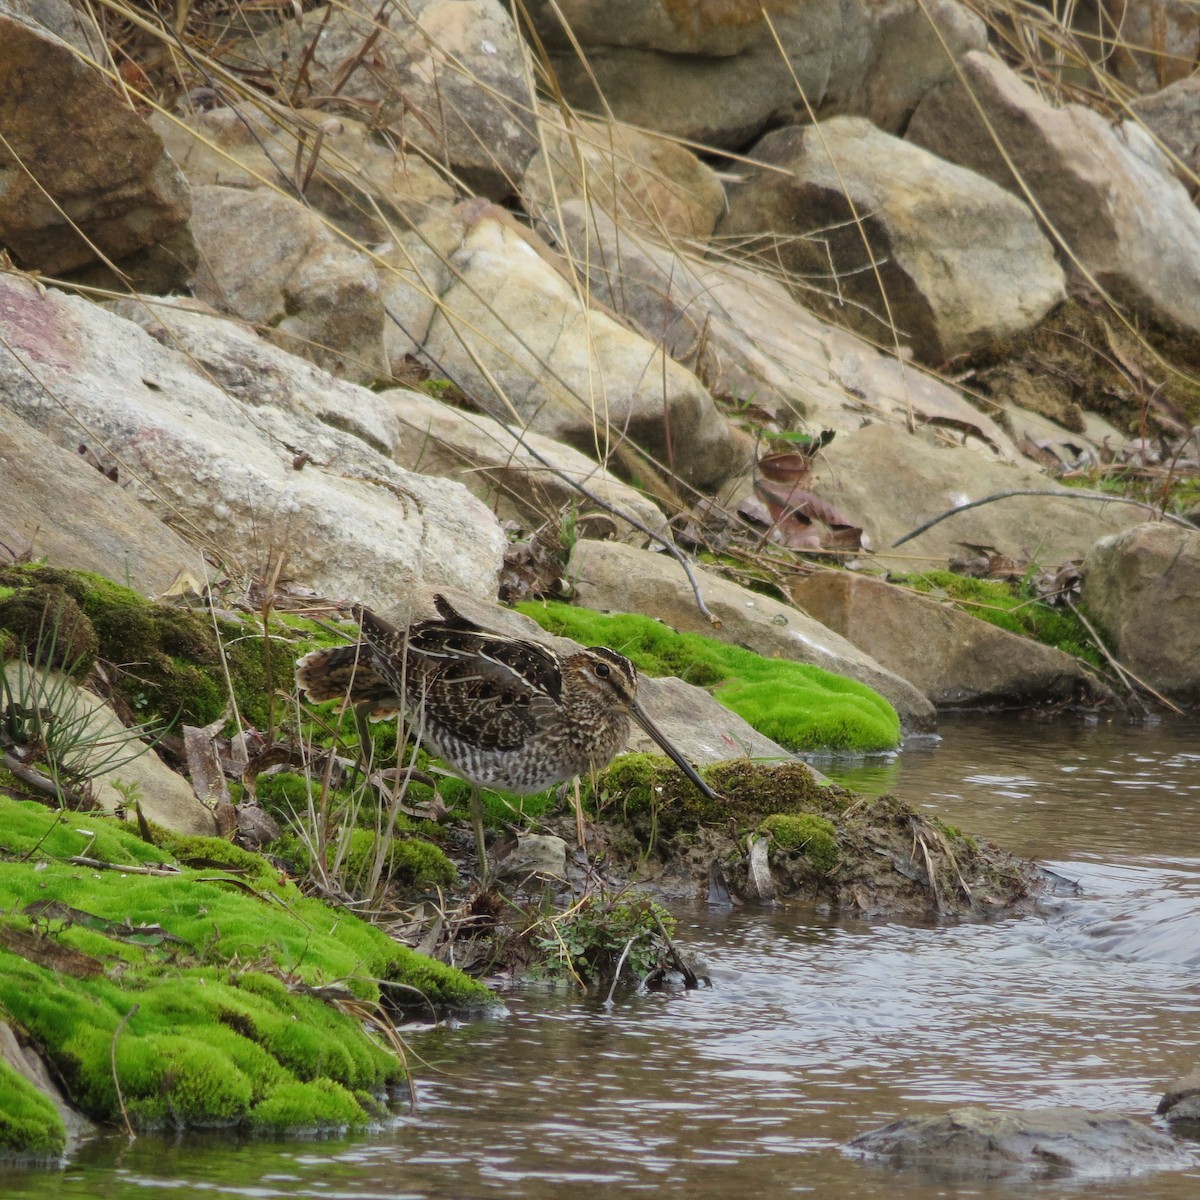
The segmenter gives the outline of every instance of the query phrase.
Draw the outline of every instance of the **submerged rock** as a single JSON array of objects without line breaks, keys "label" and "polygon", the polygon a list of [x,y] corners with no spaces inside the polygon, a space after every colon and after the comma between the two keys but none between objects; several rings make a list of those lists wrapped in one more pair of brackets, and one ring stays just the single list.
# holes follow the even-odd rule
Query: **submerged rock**
[{"label": "submerged rock", "polygon": [[857,1156],[885,1159],[897,1166],[924,1168],[939,1176],[978,1178],[1014,1175],[1041,1180],[1072,1175],[1095,1178],[1118,1177],[1194,1166],[1196,1155],[1170,1137],[1134,1119],[1118,1115],[1064,1107],[999,1112],[975,1106],[957,1108],[940,1115],[906,1118],[853,1139],[846,1148]]}]

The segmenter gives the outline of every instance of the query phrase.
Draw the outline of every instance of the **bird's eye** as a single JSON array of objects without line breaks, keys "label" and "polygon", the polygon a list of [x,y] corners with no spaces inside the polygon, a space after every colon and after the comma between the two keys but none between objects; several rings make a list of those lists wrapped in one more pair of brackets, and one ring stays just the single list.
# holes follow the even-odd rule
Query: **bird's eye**
[{"label": "bird's eye", "polygon": [[603,678],[607,678],[610,674],[611,667],[606,663],[601,662],[595,664],[594,669],[596,676]]}]

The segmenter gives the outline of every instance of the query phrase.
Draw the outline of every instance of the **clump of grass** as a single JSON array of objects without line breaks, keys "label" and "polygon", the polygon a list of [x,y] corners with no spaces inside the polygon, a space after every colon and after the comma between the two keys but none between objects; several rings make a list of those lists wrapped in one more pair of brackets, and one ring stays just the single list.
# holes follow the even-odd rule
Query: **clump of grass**
[{"label": "clump of grass", "polygon": [[551,632],[589,644],[605,644],[630,658],[641,672],[651,676],[676,675],[690,683],[712,689],[715,698],[761,732],[792,751],[828,751],[862,753],[894,749],[900,742],[900,720],[889,702],[864,685],[810,665],[774,659],[697,634],[681,633],[649,618],[631,614],[603,615],[557,602],[524,603],[517,607]]}]

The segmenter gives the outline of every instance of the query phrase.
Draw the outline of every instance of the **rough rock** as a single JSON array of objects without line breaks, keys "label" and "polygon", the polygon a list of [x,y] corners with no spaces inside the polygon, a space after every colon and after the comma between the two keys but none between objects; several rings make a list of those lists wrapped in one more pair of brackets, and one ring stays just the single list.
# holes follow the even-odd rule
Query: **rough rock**
[{"label": "rough rock", "polygon": [[1005,430],[945,383],[881,352],[851,332],[820,320],[793,298],[779,282],[735,264],[703,259],[651,242],[576,200],[562,204],[558,235],[578,271],[586,273],[592,295],[634,324],[645,336],[664,345],[677,360],[693,368],[713,392],[734,407],[748,402],[786,429],[797,425],[846,431],[860,429],[865,414],[903,424],[911,418],[967,431],[1001,457],[1015,461],[1021,456]]},{"label": "rough rock", "polygon": [[154,595],[165,590],[181,571],[200,571],[200,554],[130,494],[120,476],[112,481],[82,456],[61,447],[0,404],[0,548],[15,557],[45,558],[51,565],[91,571],[126,581],[143,594]]},{"label": "rough rock", "polygon": [[[688,481],[699,486],[719,482],[750,461],[750,440],[727,423],[698,379],[647,340],[598,310],[583,307],[579,293],[558,270],[553,252],[507,215],[485,202],[475,200],[455,210],[456,231],[448,221],[412,236],[424,246],[411,257],[415,267],[408,277],[397,272],[387,290],[389,312],[437,373],[446,375],[495,418],[530,428],[593,454],[609,454],[626,439],[646,448]],[[444,265],[439,250],[429,251],[430,244],[449,248]]]},{"label": "rough rock", "polygon": [[1121,664],[1156,689],[1184,703],[1200,703],[1200,532],[1165,523],[1145,523],[1098,541],[1088,552],[1084,562],[1083,600],[1090,614],[1110,640],[1109,648]]},{"label": "rough rock", "polygon": [[[406,469],[458,480],[488,505],[497,517],[533,529],[571,505],[582,511],[595,507],[571,483],[581,484],[589,492],[667,539],[671,535],[665,516],[649,499],[576,450],[529,430],[520,434],[487,415],[454,408],[418,391],[395,389],[380,393],[380,399],[389,403],[404,433],[394,452],[395,460]],[[643,545],[645,535],[616,518],[618,536]]]},{"label": "rough rock", "polygon": [[143,289],[165,290],[183,283],[196,258],[187,224],[191,208],[187,184],[164,150],[160,139],[105,79],[62,40],[18,18],[0,13],[0,125],[7,144],[0,148],[0,244],[22,268],[58,275],[98,264],[97,251],[118,263]]},{"label": "rough rock", "polygon": [[[283,376],[263,388],[264,403],[256,405],[227,392],[200,371],[186,353],[163,347],[133,323],[92,304],[9,277],[0,277],[0,395],[5,405],[62,446],[76,448],[82,435],[129,480],[129,493],[235,570],[270,573],[283,556],[281,577],[335,597],[356,595],[372,606],[386,605],[418,585],[454,585],[479,595],[492,595],[505,546],[504,535],[488,510],[459,484],[405,472],[361,439],[343,430],[347,418],[331,413],[331,424],[309,415],[304,397],[288,408],[293,391]],[[382,403],[368,390],[353,388],[342,393],[344,407],[378,408]],[[312,387],[321,373],[293,358],[298,379]],[[242,396],[256,396],[254,376],[242,378]],[[289,356],[277,351],[281,373]],[[324,375],[326,387],[336,390],[336,380]]]},{"label": "rough rock", "polygon": [[[809,106],[820,115],[849,111],[864,114],[883,128],[898,129],[926,90],[953,70],[952,58],[985,44],[984,23],[949,0],[773,0],[768,25],[757,0],[698,5],[662,0],[535,2],[527,5],[540,38],[548,45],[556,79],[570,103],[592,111],[608,111],[630,124],[721,147],[740,147],[767,126],[805,118]],[[561,10],[588,61],[581,63],[554,10]],[[938,35],[939,29],[952,55],[949,59]]]},{"label": "rough rock", "polygon": [[1083,23],[1088,37],[1095,37],[1097,19],[1103,22],[1106,48],[1111,56],[1105,64],[1121,81],[1140,92],[1150,92],[1189,74],[1200,59],[1200,12],[1193,0],[1153,0],[1134,4],[1127,0],[1100,0],[1103,16],[1097,17],[1094,5],[1086,6],[1093,11],[1085,15],[1085,9],[1075,9],[1076,23]]},{"label": "rough rock", "polygon": [[[537,145],[532,129],[528,55],[505,6],[498,0],[409,0],[402,6],[380,6],[372,0],[355,1],[304,12],[303,22],[290,20],[275,31],[252,36],[237,46],[238,61],[263,67],[281,92],[302,104],[310,97],[319,97],[325,110],[355,116],[370,111],[372,123],[448,166],[470,190],[497,199],[512,193]],[[319,50],[310,56],[306,49],[319,35]],[[382,33],[374,19],[380,13]],[[295,76],[303,68],[303,83]]]},{"label": "rough rock", "polygon": [[1110,691],[1078,658],[992,625],[957,608],[884,581],[848,572],[822,571],[798,580],[791,590],[795,601],[806,613],[845,638],[884,667],[909,681],[939,708],[1017,707],[1064,701],[1092,704],[1112,697]]},{"label": "rough rock", "polygon": [[[313,364],[262,339],[249,325],[214,314],[199,302],[186,300],[149,307],[135,299],[116,302],[111,311],[143,327],[160,345],[183,353],[214,383],[249,409],[276,408],[346,433],[387,458],[395,455],[403,432],[391,406],[381,395],[334,377]],[[370,471],[370,459],[359,464],[364,472]]]},{"label": "rough rock", "polygon": [[584,195],[621,224],[630,222],[663,238],[708,239],[725,207],[725,193],[718,175],[689,150],[678,143],[612,121],[576,120],[567,131],[555,114],[545,114],[543,149],[536,154],[527,169],[519,191],[527,211],[552,225],[558,204]]},{"label": "rough rock", "polygon": [[251,190],[218,186],[194,188],[192,228],[202,257],[193,290],[197,296],[221,310],[251,321],[276,343],[335,374],[357,382],[370,383],[387,374],[383,337],[385,316],[376,275],[369,258],[355,250],[302,203],[265,187]]},{"label": "rough rock", "polygon": [[310,110],[293,111],[285,124],[249,105],[168,116],[157,112],[148,119],[192,187],[211,185],[252,189],[269,184],[292,196],[296,190],[297,163],[302,163],[303,200],[361,243],[382,241],[456,202],[453,187],[420,156],[373,138],[366,125],[347,117]]},{"label": "rough rock", "polygon": [[524,834],[519,836],[517,844],[512,851],[497,863],[497,870],[500,875],[510,878],[525,879],[534,876],[545,876],[562,879],[566,877],[568,848],[565,840],[555,835]]},{"label": "rough rock", "polygon": [[94,58],[103,53],[104,40],[96,26],[94,17],[72,6],[69,0],[0,0],[0,15],[11,15],[49,31],[77,50]]},{"label": "rough rock", "polygon": [[1163,1133],[1129,1117],[1074,1108],[1056,1107],[999,1112],[969,1105],[937,1115],[906,1118],[854,1138],[846,1148],[859,1155],[885,1159],[898,1166],[917,1166],[952,1177],[989,1178],[1012,1175],[1035,1179],[1070,1177],[1107,1178],[1129,1176],[1160,1170],[1184,1169],[1195,1164],[1195,1155],[1182,1144]]},{"label": "rough rock", "polygon": [[970,53],[961,62],[965,82],[1006,151],[1002,156],[957,80],[941,85],[924,98],[911,121],[905,137],[946,159],[978,172],[1016,194],[1023,194],[1008,165],[1010,160],[1047,220],[1087,273],[1113,296],[1153,322],[1193,334],[1200,332],[1200,214],[1152,141],[1136,124],[1127,123],[1115,132],[1099,114],[1075,104],[1055,109],[1002,63],[981,53]]},{"label": "rough rock", "polygon": [[705,634],[752,650],[764,656],[811,664],[865,684],[883,695],[895,708],[907,733],[931,730],[936,722],[932,705],[912,683],[884,667],[848,641],[794,607],[739,586],[699,567],[696,573],[706,605],[722,624],[715,629],[698,609],[691,587],[679,564],[667,556],[616,543],[579,540],[574,549],[568,568],[578,604],[602,611],[639,612],[659,618],[678,630]]},{"label": "rough rock", "polygon": [[1190,75],[1152,94],[1132,100],[1129,107],[1134,119],[1145,127],[1179,162],[1172,164],[1185,186],[1195,187],[1188,177],[1200,174],[1200,75]]},{"label": "rough rock", "polygon": [[1195,1070],[1173,1081],[1166,1089],[1156,1109],[1157,1114],[1163,1116],[1170,1122],[1200,1123],[1200,1070]]},{"label": "rough rock", "polygon": [[922,360],[937,365],[960,355],[994,351],[1032,327],[1065,296],[1063,273],[1028,207],[993,183],[876,129],[862,117],[837,117],[809,127],[789,127],[767,134],[749,154],[757,164],[729,192],[729,209],[718,228],[719,236],[744,243],[744,249],[787,267],[800,298],[878,343],[891,344],[893,330]]},{"label": "rough rock", "polygon": [[[822,453],[814,474],[813,490],[866,530],[876,551],[872,561],[891,570],[911,572],[925,564],[941,568],[966,545],[990,548],[1019,561],[1028,560],[1051,566],[1082,557],[1097,539],[1136,523],[1141,509],[1126,504],[1084,499],[1079,492],[1051,481],[1030,463],[1012,464],[993,461],[947,437],[940,445],[893,427],[876,424],[836,439]],[[994,494],[1017,490],[1047,492],[1051,495],[1017,496],[985,504],[945,519],[893,551],[892,543],[943,512]]]}]

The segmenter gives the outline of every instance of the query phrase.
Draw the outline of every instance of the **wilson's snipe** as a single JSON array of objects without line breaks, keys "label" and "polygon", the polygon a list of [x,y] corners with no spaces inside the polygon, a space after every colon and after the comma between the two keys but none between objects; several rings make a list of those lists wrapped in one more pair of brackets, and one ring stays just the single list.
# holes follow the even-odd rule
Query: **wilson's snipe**
[{"label": "wilson's snipe", "polygon": [[433,597],[440,619],[421,620],[401,630],[361,607],[354,607],[364,641],[353,645],[313,652],[298,660],[295,679],[310,701],[344,699],[378,718],[403,710],[416,737],[472,785],[471,806],[481,873],[486,871],[480,786],[496,787],[526,795],[607,765],[626,742],[632,717],[710,800],[714,794],[644,712],[637,698],[637,671],[628,659],[607,647],[591,647],[563,657],[535,642],[488,632],[456,611],[441,594]]}]

